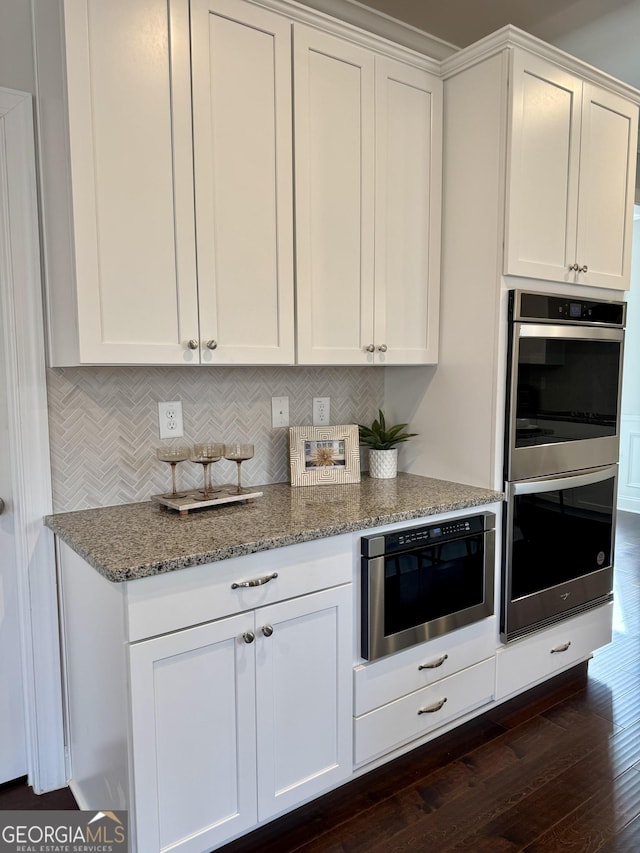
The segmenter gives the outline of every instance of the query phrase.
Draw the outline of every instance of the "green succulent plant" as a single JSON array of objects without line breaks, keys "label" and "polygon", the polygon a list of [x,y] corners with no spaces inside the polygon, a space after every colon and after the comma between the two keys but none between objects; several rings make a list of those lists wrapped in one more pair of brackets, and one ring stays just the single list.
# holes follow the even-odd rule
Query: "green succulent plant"
[{"label": "green succulent plant", "polygon": [[378,418],[374,420],[370,427],[359,425],[359,439],[361,445],[376,450],[383,450],[392,449],[401,443],[418,434],[414,433],[403,432],[408,425],[404,423],[391,426],[387,426],[383,412],[379,409]]}]

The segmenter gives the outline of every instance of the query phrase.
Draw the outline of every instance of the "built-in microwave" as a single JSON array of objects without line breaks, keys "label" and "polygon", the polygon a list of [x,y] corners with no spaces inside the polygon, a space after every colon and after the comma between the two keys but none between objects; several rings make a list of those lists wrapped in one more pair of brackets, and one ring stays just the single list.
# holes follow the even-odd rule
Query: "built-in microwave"
[{"label": "built-in microwave", "polygon": [[494,614],[495,513],[483,512],[474,515],[396,530],[390,533],[365,536],[361,538],[361,657],[367,660],[373,660],[467,625]]}]

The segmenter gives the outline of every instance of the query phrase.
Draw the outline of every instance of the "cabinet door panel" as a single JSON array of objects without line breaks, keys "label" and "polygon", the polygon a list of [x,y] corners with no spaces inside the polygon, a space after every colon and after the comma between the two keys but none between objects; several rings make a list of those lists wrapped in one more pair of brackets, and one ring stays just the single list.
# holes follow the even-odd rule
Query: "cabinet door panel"
[{"label": "cabinet door panel", "polygon": [[197,239],[201,339],[217,341],[216,350],[202,348],[204,362],[235,364],[294,362],[291,98],[291,24],[284,17],[237,0],[196,0],[192,5],[193,80]]},{"label": "cabinet door panel", "polygon": [[197,316],[192,185],[190,82],[188,59],[188,3],[174,3],[170,14],[165,0],[115,0],[106,4],[95,0],[65,0],[65,24],[76,273],[80,363],[181,363],[185,357],[184,340],[197,334]]},{"label": "cabinet door panel", "polygon": [[164,850],[179,842],[181,851],[200,851],[252,826],[256,821],[255,772],[255,746],[254,647],[241,641],[242,632],[253,629],[253,614],[238,616],[133,645],[130,650],[134,779],[137,821],[138,850]]},{"label": "cabinet door panel", "polygon": [[568,267],[575,262],[575,248],[579,166],[581,81],[553,64],[523,53],[515,52],[512,63],[512,97],[510,123],[510,153],[508,160],[505,256],[505,273],[561,281],[574,280]]},{"label": "cabinet door panel", "polygon": [[373,171],[374,165],[373,136],[373,84],[374,62],[373,54],[342,40],[300,25],[294,27],[297,296],[298,363],[361,364],[368,362],[365,347],[373,342]]},{"label": "cabinet door panel", "polygon": [[592,84],[584,83],[582,138],[580,165],[580,186],[576,259],[580,266],[588,266],[588,273],[579,273],[576,280],[582,283],[621,289],[629,287],[633,210],[635,186],[634,182],[637,141],[638,111],[635,105],[616,95],[602,90]]},{"label": "cabinet door panel", "polygon": [[[259,788],[258,799],[259,819],[265,819],[348,778],[351,768],[351,587],[347,586],[312,594],[264,608],[256,612],[256,670]],[[266,638],[261,629],[265,624],[273,627],[273,634]]]},{"label": "cabinet door panel", "polygon": [[375,344],[388,346],[382,362],[389,364],[429,363],[437,361],[439,286],[441,176],[442,82],[426,72],[382,57],[376,57],[376,211],[375,234]]}]

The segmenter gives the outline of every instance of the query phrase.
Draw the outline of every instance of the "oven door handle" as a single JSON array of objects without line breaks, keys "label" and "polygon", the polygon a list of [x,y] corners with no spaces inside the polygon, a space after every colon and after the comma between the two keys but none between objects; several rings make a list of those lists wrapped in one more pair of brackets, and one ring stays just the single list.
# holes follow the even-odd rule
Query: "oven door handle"
[{"label": "oven door handle", "polygon": [[576,325],[561,325],[539,324],[523,322],[515,322],[514,327],[517,338],[549,338],[562,339],[608,341],[620,342],[624,340],[624,330],[619,328],[613,328]]},{"label": "oven door handle", "polygon": [[510,494],[515,496],[520,495],[533,494],[545,491],[559,490],[593,484],[609,479],[617,475],[617,464],[559,476],[540,478],[534,480],[511,483],[509,487]]}]

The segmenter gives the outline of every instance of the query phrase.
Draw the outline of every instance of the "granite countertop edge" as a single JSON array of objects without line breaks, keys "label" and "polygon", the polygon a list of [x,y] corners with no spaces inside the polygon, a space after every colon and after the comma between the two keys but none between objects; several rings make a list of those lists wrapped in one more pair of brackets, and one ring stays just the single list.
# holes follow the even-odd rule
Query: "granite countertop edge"
[{"label": "granite countertop edge", "polygon": [[[84,513],[100,513],[101,509],[81,510],[76,513],[63,513],[46,516],[44,520],[46,526],[108,581],[118,583],[140,579],[204,564],[211,563],[287,546],[360,531],[390,524],[503,501],[503,494],[492,490],[469,486],[469,496],[427,504],[420,503],[410,508],[385,511],[354,519],[295,529],[288,532],[243,540],[206,550],[172,555],[149,561],[133,561],[128,565],[109,565],[106,560],[96,555],[96,549],[83,543],[82,538],[75,535],[66,522],[72,516]],[[128,507],[158,507],[153,502],[101,508],[105,510],[121,510],[125,514]],[[466,488],[461,484],[451,483],[458,488]]]}]

